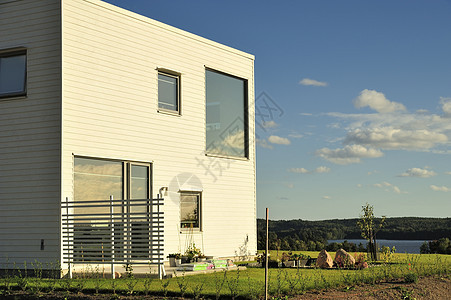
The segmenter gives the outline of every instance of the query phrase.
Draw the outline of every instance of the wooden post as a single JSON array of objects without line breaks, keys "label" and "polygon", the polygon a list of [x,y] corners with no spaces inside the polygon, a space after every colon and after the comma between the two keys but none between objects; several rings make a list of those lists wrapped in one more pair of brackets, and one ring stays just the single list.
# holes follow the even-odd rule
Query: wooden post
[{"label": "wooden post", "polygon": [[266,208],[266,236],[265,255],[265,300],[269,299],[268,298],[268,258],[269,238],[269,208]]},{"label": "wooden post", "polygon": [[71,242],[71,237],[69,223],[69,199],[70,198],[66,197],[66,226],[67,234],[66,232],[67,237],[66,238],[68,242],[67,245],[68,243],[68,276],[71,280],[73,276],[72,268],[71,267],[71,258],[73,259],[74,248],[73,243],[73,239]]},{"label": "wooden post", "polygon": [[111,267],[112,279],[115,279],[115,268],[114,264],[115,260],[114,238],[114,208],[113,195],[110,195],[110,220],[111,240]]}]

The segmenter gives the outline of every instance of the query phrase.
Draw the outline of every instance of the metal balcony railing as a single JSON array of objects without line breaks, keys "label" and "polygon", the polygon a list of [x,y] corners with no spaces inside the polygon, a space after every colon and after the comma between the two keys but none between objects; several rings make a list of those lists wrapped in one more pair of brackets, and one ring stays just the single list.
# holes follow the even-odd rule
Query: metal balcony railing
[{"label": "metal balcony railing", "polygon": [[78,201],[70,201],[67,197],[62,206],[62,227],[63,263],[72,264],[111,264],[112,274],[115,264],[129,265],[136,264],[143,264],[158,265],[159,272],[163,264],[164,240],[164,220],[163,213],[160,209],[164,199],[152,199],[114,200]]}]

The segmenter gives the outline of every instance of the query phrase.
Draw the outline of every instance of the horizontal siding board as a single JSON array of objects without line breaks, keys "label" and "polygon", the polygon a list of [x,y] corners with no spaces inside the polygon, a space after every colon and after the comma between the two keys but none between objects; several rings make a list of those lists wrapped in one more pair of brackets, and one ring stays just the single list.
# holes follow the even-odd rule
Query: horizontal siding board
[{"label": "horizontal siding board", "polygon": [[[6,207],[27,206],[34,205],[39,207],[42,205],[50,205],[54,206],[55,203],[58,202],[55,198],[43,197],[43,195],[36,195],[36,197],[28,198],[28,197],[25,199],[21,201],[17,201],[17,199],[8,198],[2,199],[1,204],[0,202],[0,207],[6,209]],[[16,194],[19,196],[22,194]],[[53,207],[48,207],[51,208]]]},{"label": "horizontal siding board", "polygon": [[[177,179],[180,174],[194,174],[199,179],[203,192],[203,222],[207,227],[203,233],[193,236],[197,245],[204,245],[206,255],[233,255],[248,233],[252,245],[256,244],[255,231],[255,171],[253,138],[250,147],[251,160],[237,160],[205,156],[205,66],[249,80],[249,99],[253,104],[253,57],[156,22],[134,19],[135,14],[115,10],[99,1],[78,1],[67,1],[63,8],[65,16],[63,43],[64,58],[63,67],[64,84],[63,107],[64,122],[63,133],[63,196],[73,197],[72,154],[96,157],[153,162],[153,183],[154,197],[160,186],[169,186],[170,191],[165,200],[165,252],[177,252],[188,236],[179,234],[180,211]],[[157,66],[181,72],[182,92],[182,116],[173,116],[157,112]],[[221,238],[228,223],[236,223],[226,239]],[[250,131],[253,132],[253,113],[251,105]],[[222,170],[214,169],[222,164]]]},{"label": "horizontal siding board", "polygon": [[42,201],[48,203],[55,203],[55,201],[49,202],[47,201],[51,201],[48,199],[60,199],[60,192],[59,190],[55,191],[46,191],[42,192],[30,191],[25,190],[18,193],[13,194],[7,193],[2,193],[0,190],[0,197],[2,197],[2,199],[6,199],[6,201],[19,201],[22,203],[32,203],[31,200],[34,201]]},{"label": "horizontal siding board", "polygon": [[0,184],[0,188],[5,189],[12,189],[25,188],[42,187],[42,181],[50,182],[59,180],[59,176],[54,173],[52,174],[45,174],[31,175],[27,174],[24,178],[23,174],[20,176],[11,176],[6,178],[2,178],[2,182]]},{"label": "horizontal siding board", "polygon": [[[28,236],[29,232],[15,232],[14,236],[8,238],[9,234],[0,232],[0,241],[5,241],[7,237],[9,240],[14,241],[26,242],[27,234]],[[54,235],[54,234],[43,233],[39,231],[42,229],[40,228],[33,233],[38,233],[40,238],[44,239],[58,243],[60,239],[53,239]]]},{"label": "horizontal siding board", "polygon": [[[94,19],[98,21],[93,24],[96,27],[101,27],[101,25],[109,24],[113,23],[117,28],[121,23],[125,29],[138,33],[136,35],[142,36],[144,34],[148,31],[140,32],[139,29],[145,28],[149,29],[160,30],[165,33],[166,36],[173,36],[178,39],[173,42],[190,41],[194,41],[198,44],[210,49],[226,51],[232,53],[236,56],[246,57],[248,59],[253,59],[253,56],[243,52],[206,39],[168,25],[119,9],[115,7],[114,12],[107,12],[108,8],[105,10],[107,6],[102,4],[102,9],[96,9],[92,6],[84,5],[89,2],[99,2],[95,1],[83,1],[87,3],[79,2],[72,2],[65,7],[69,10],[73,7],[77,8],[76,12],[77,18],[80,19],[88,15],[92,18],[86,20],[86,23]],[[99,16],[93,12],[97,12],[102,11],[106,12]],[[98,20],[102,17],[103,24]],[[126,35],[124,39],[129,38]],[[124,19],[123,15],[127,16]]]},{"label": "horizontal siding board", "polygon": [[[18,262],[40,260],[44,262],[59,259],[59,230],[60,210],[59,205],[61,190],[60,184],[61,116],[61,69],[60,6],[58,0],[45,0],[41,1],[23,0],[8,3],[0,6],[0,26],[2,30],[0,37],[0,50],[20,46],[27,47],[27,96],[21,99],[0,100],[0,265],[7,257]],[[39,251],[41,235],[46,241],[45,251]]]},{"label": "horizontal siding board", "polygon": [[[57,139],[54,140],[50,139],[39,139],[35,140],[24,140],[23,143],[15,142],[18,145],[8,147],[6,146],[0,147],[0,155],[14,154],[15,152],[20,151],[23,153],[27,153],[34,154],[43,150],[54,149],[59,151],[60,146]],[[49,143],[43,146],[43,142]],[[46,172],[46,170],[41,170],[41,172]],[[53,170],[50,172],[54,172]]]}]

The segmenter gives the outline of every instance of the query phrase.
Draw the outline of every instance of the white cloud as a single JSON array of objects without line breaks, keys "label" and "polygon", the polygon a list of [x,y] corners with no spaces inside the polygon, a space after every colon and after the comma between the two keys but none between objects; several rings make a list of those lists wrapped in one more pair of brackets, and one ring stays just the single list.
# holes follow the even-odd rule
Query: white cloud
[{"label": "white cloud", "polygon": [[445,117],[449,118],[450,116],[451,118],[451,98],[441,97],[440,98],[440,102],[442,105],[442,109],[444,113]]},{"label": "white cloud", "polygon": [[451,171],[447,171],[449,172],[445,172],[446,175],[451,175]]},{"label": "white cloud", "polygon": [[355,107],[358,108],[366,107],[367,106],[376,111],[380,113],[388,113],[398,111],[402,111],[406,109],[404,105],[400,103],[390,101],[386,98],[384,94],[373,90],[364,89],[366,90],[361,91],[360,95],[356,98],[355,98],[353,102]]},{"label": "white cloud", "polygon": [[290,183],[286,183],[288,184],[285,184],[285,186],[291,189],[295,188],[294,187],[294,184]]},{"label": "white cloud", "polygon": [[222,142],[222,144],[226,147],[234,148],[235,149],[239,150],[244,149],[244,141],[245,139],[244,130],[240,130],[233,133],[231,133],[227,135]]},{"label": "white cloud", "polygon": [[329,173],[331,169],[330,168],[323,166],[321,166],[311,171],[308,170],[304,168],[293,168],[287,169],[288,172],[305,174],[322,173]]},{"label": "white cloud", "polygon": [[437,146],[446,146],[451,140],[451,118],[447,118],[434,114],[402,113],[381,114],[377,113],[365,114],[346,114],[334,112],[325,114],[330,117],[339,118],[348,123],[345,127],[347,134],[344,140],[344,144],[358,144],[378,149],[393,150],[426,151],[450,155],[451,151],[446,151],[442,148],[438,150]]},{"label": "white cloud", "polygon": [[343,148],[334,149],[324,148],[320,149],[315,152],[316,155],[334,163],[344,165],[354,163],[360,163],[362,158],[375,158],[383,156],[382,152],[376,149],[372,149],[359,145],[348,145]]},{"label": "white cloud", "polygon": [[322,199],[326,200],[330,200],[332,198],[329,196],[323,196]]},{"label": "white cloud", "polygon": [[323,82],[312,79],[307,78],[303,78],[299,83],[299,84],[307,86],[317,86],[324,87],[328,85],[328,83],[327,82]]},{"label": "white cloud", "polygon": [[407,194],[407,192],[401,191],[401,189],[399,187],[392,184],[388,182],[383,182],[381,183],[377,183],[372,186],[374,186],[378,188],[382,189],[387,192],[393,192],[397,194]]},{"label": "white cloud", "polygon": [[271,120],[272,121],[267,121],[262,123],[262,125],[263,127],[268,129],[273,128],[275,128],[279,126],[275,121]]},{"label": "white cloud", "polygon": [[312,172],[317,173],[329,173],[331,169],[327,167],[323,166],[321,166],[317,168]]},{"label": "white cloud", "polygon": [[401,190],[396,186],[393,186],[393,191],[398,194],[401,194]]},{"label": "white cloud", "polygon": [[442,186],[430,185],[430,188],[434,191],[449,192],[451,192],[451,188],[445,187],[447,186]]},{"label": "white cloud", "polygon": [[300,138],[304,137],[304,135],[297,133],[292,133],[288,135],[289,137],[294,138]]},{"label": "white cloud", "polygon": [[291,168],[286,171],[294,173],[299,173],[306,174],[310,172],[311,171],[306,170],[308,169],[302,168]]},{"label": "white cloud", "polygon": [[403,177],[413,177],[426,178],[431,177],[437,175],[434,171],[418,168],[413,168],[409,169],[405,172],[398,176]]},{"label": "white cloud", "polygon": [[261,146],[263,148],[269,149],[273,149],[273,146],[269,144],[268,143],[265,139],[256,139],[256,141],[257,145]]},{"label": "white cloud", "polygon": [[430,112],[426,109],[418,109],[416,112],[416,113],[421,114],[426,114]]},{"label": "white cloud", "polygon": [[326,125],[328,128],[336,129],[340,129],[341,127],[339,123],[334,123]]},{"label": "white cloud", "polygon": [[291,143],[289,139],[273,135],[271,135],[268,139],[269,142],[273,144],[286,145],[290,145]]},{"label": "white cloud", "polygon": [[[375,155],[381,155],[383,150],[402,150],[427,152],[441,154],[451,154],[449,147],[451,143],[451,98],[441,98],[440,103],[444,114],[440,115],[431,113],[425,110],[419,110],[414,113],[403,112],[404,106],[396,105],[388,100],[381,93],[373,92],[380,101],[367,101],[365,105],[363,97],[354,100],[357,106],[370,105],[380,111],[395,110],[390,113],[373,113],[349,114],[334,112],[321,114],[328,117],[338,118],[342,128],[346,131],[345,136],[339,136],[334,140],[325,140],[332,144],[340,142],[344,145],[359,146],[376,151]],[[331,146],[316,151],[317,155],[334,162],[344,164],[361,162],[361,157],[350,155],[344,148],[332,150]],[[328,124],[335,124],[333,121]]]},{"label": "white cloud", "polygon": [[314,114],[310,113],[300,113],[300,115],[305,116],[311,116]]},{"label": "white cloud", "polygon": [[344,142],[346,144],[356,144],[368,146],[376,148],[387,149],[403,149],[407,150],[422,149],[429,149],[438,144],[446,143],[449,140],[445,134],[435,132],[424,129],[418,130],[412,130],[389,127],[381,127],[379,128],[374,128],[356,129],[348,132]]}]

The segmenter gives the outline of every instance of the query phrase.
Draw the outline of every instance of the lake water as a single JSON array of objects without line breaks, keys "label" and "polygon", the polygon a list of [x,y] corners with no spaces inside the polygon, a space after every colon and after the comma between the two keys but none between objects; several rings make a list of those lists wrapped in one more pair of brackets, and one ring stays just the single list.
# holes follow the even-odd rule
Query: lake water
[{"label": "lake water", "polygon": [[[379,248],[383,246],[387,246],[391,248],[394,246],[396,249],[396,253],[413,253],[420,254],[420,246],[425,242],[422,240],[388,240],[378,239],[377,242]],[[366,246],[367,245],[367,241],[363,239],[349,239],[348,242],[358,245],[361,243]],[[334,242],[341,243],[346,240],[328,240],[328,243],[332,243]]]}]

